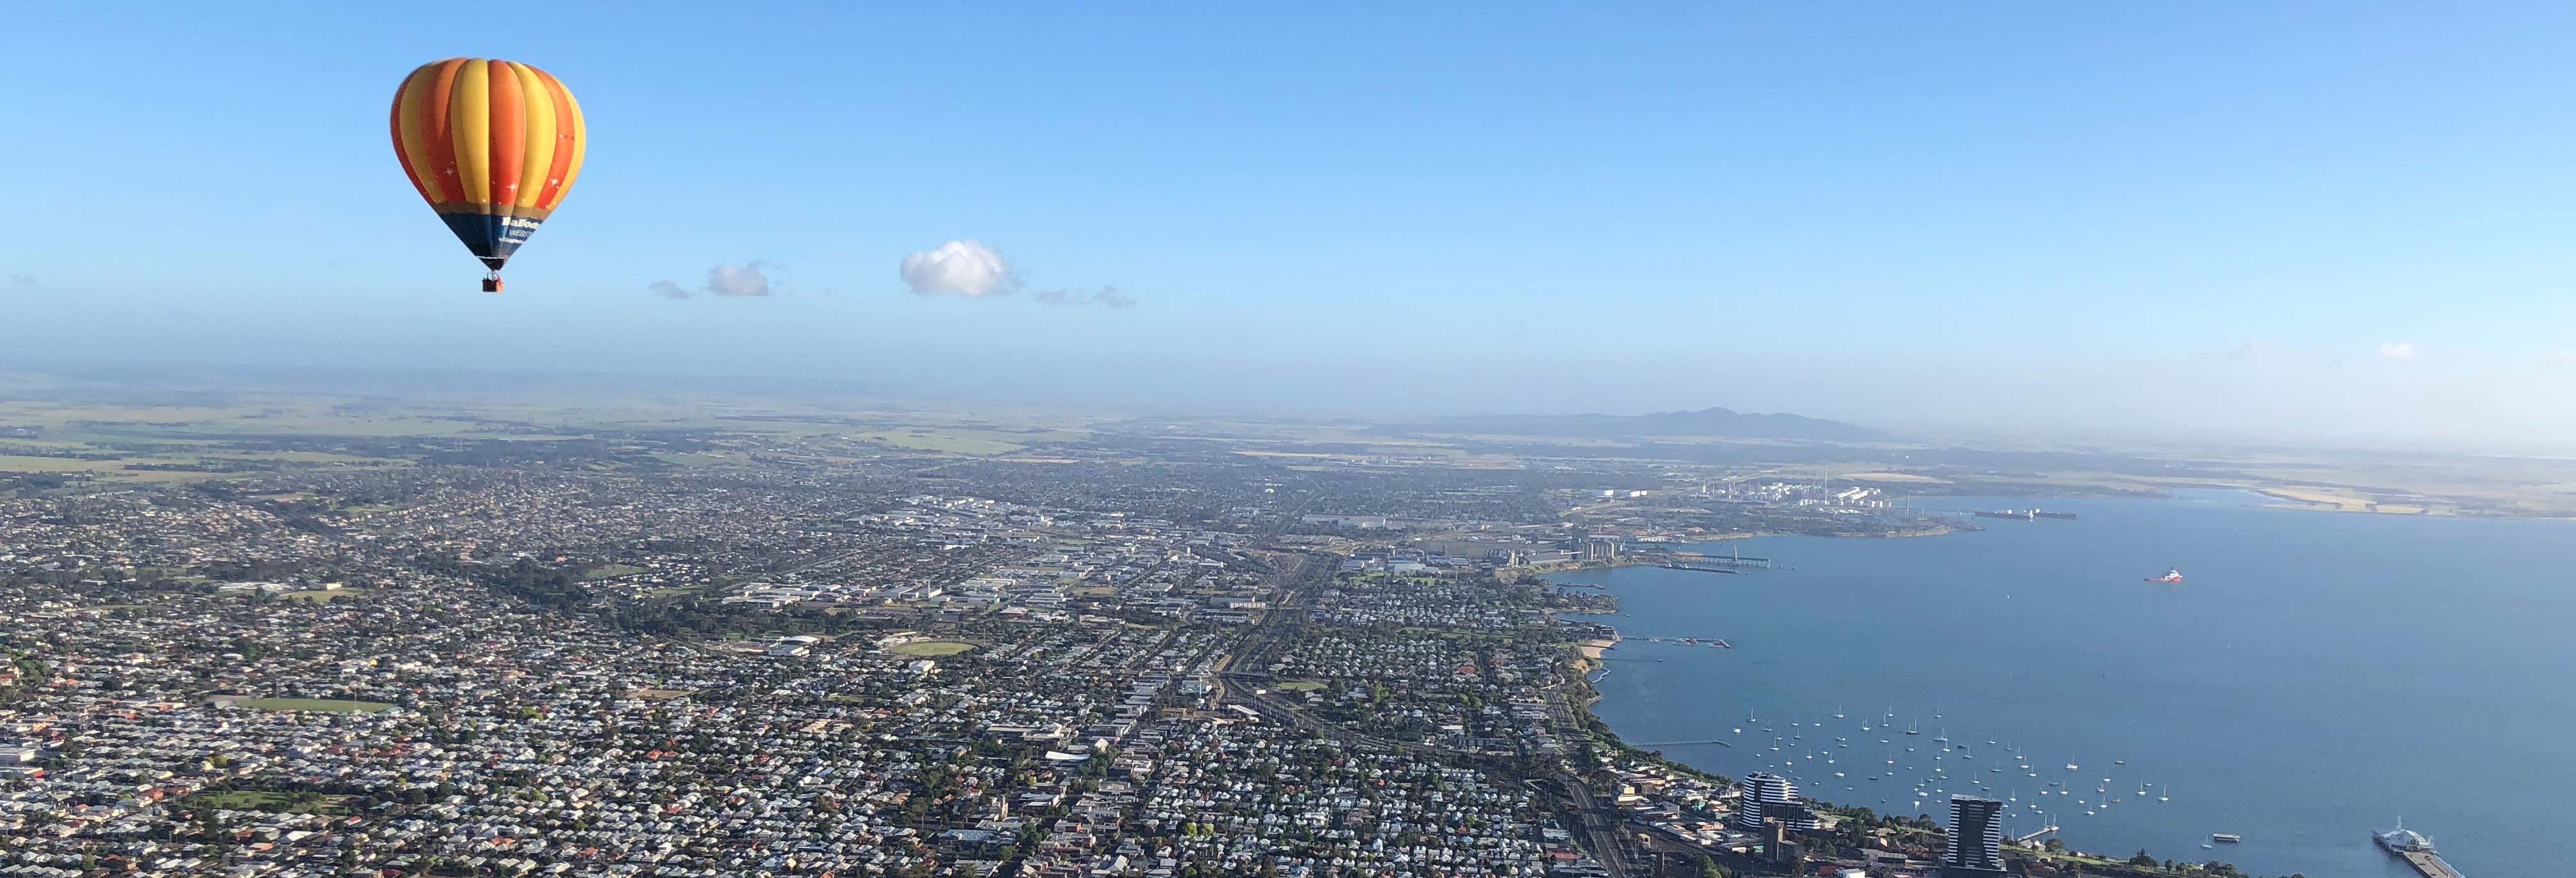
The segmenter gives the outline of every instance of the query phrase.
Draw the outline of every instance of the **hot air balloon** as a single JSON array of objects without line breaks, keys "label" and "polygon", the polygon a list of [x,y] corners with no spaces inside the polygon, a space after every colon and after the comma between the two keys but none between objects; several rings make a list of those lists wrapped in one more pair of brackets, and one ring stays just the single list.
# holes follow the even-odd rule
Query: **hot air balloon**
[{"label": "hot air balloon", "polygon": [[570,92],[549,73],[524,63],[476,58],[452,58],[419,66],[398,87],[391,110],[391,134],[396,155],[414,187],[467,248],[489,268],[483,283],[484,292],[501,292],[500,268],[564,199],[581,169],[586,133],[580,109]]}]

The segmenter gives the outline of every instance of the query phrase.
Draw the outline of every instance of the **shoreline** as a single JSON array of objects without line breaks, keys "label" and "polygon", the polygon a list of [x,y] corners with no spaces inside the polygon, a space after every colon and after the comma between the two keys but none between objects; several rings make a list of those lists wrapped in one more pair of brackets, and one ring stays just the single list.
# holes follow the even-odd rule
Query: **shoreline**
[{"label": "shoreline", "polygon": [[[1598,746],[1682,774],[1741,788],[1740,779],[1689,764],[1657,750],[1649,750],[1627,740],[1592,708],[1607,697],[1598,690],[1593,672],[1607,673],[1608,667],[1601,653],[1625,640],[1612,627],[1613,637],[1571,642],[1573,657],[1568,661],[1567,706],[1576,725],[1586,731]],[[2053,851],[2043,845],[2025,845],[2007,840],[2006,849],[2035,860],[2074,868],[2076,874],[2092,873],[2120,878],[2160,878],[2205,874],[2201,872],[2136,867],[2123,862],[2114,853],[2085,851],[2066,844]],[[1861,820],[1904,825],[1905,815],[1807,795],[1804,800],[1819,811],[1844,821]],[[2180,861],[2188,870],[2203,862],[2225,862],[2216,860],[2194,861],[2187,859]],[[1939,835],[1942,830],[1918,828],[1911,831]]]},{"label": "shoreline", "polygon": [[[1641,543],[1647,546],[1686,546],[1746,539],[1774,537],[1815,537],[1823,539],[1909,539],[1934,537],[1981,530],[1972,525],[1945,525],[1881,534],[1805,534],[1785,532],[1741,532],[1713,535],[1687,541]],[[1601,570],[1660,565],[1670,559],[1650,556],[1674,554],[1668,549],[1643,549],[1611,560],[1537,564],[1495,569],[1497,576],[1508,576],[1510,581],[1553,574],[1586,570]],[[1553,583],[1548,583],[1560,587],[1590,587]]]},{"label": "shoreline", "polygon": [[[1713,750],[1703,754],[1698,751],[1678,750],[1668,754],[1627,741],[1599,711],[1599,704],[1606,700],[1606,693],[1594,683],[1599,669],[1607,669],[1604,643],[1614,646],[1624,644],[1623,620],[1630,613],[1642,613],[1639,624],[1652,629],[1658,616],[1654,610],[1628,607],[1623,599],[1617,610],[1618,615],[1587,614],[1576,611],[1553,612],[1549,615],[1568,621],[1600,626],[1601,639],[1570,640],[1572,655],[1567,657],[1568,671],[1573,677],[1568,683],[1565,701],[1573,718],[1580,728],[1588,729],[1593,743],[1605,751],[1622,754],[1672,768],[1699,777],[1732,781],[1733,775],[1681,762],[1676,756],[1687,756],[1715,760],[1709,764],[1730,766],[1738,770],[1758,770],[1742,760],[1743,752],[1732,756],[1716,756]],[[2064,841],[2073,848],[2094,852],[2094,856],[2078,860],[2071,858],[2061,861],[2070,865],[2081,862],[2085,874],[2132,874],[2140,876],[2173,874],[2158,870],[2129,873],[2114,870],[2114,863],[2129,851],[2129,847],[2115,845],[2116,850],[2103,846],[2111,843],[2102,837],[2087,837],[2084,844],[2068,836]],[[1642,587],[1636,577],[1585,577],[1597,582],[1567,583],[1542,577],[1544,583],[1562,588],[1577,588],[1618,598],[1629,597],[1616,590],[1621,587]],[[1630,700],[1622,705],[1634,705],[1642,698],[1649,703],[1662,699],[1677,697],[1669,692],[1638,688],[1638,684],[1631,682],[1620,686]],[[1816,796],[1816,802],[1822,810],[1849,813],[1876,810],[1856,802],[1835,803],[1830,796]],[[1567,569],[1601,570],[1648,565],[1649,561],[1621,558],[1618,564],[1602,562]],[[2272,849],[2258,855],[2248,851],[2244,856],[2255,856],[2256,860],[2307,859]],[[2190,856],[2175,858],[2186,861],[2209,861],[2212,851],[2179,851]],[[2241,509],[2268,508],[2263,504],[2240,497],[2240,502],[2229,504]],[[2289,864],[2274,863],[2264,867],[2264,874],[2290,871]],[[2305,864],[2308,874],[2316,874],[2322,860],[2313,860]],[[2086,832],[2082,826],[2069,826],[2087,836],[2093,836],[2105,830],[2098,827]],[[1764,675],[1760,669],[1748,667],[1745,671],[1746,677],[1757,679]],[[2181,822],[2192,822],[2200,812],[2199,808],[2176,804],[2176,808],[2187,808],[2194,816]],[[1653,737],[1720,737],[1675,733]],[[2221,825],[2198,827],[2242,831],[2238,827]],[[2160,845],[2148,845],[2160,854],[2169,853]],[[1579,635],[1592,632],[1579,627],[1574,630]],[[2347,853],[2338,848],[2329,858]],[[2095,857],[2103,857],[2114,862],[2100,862]],[[2354,830],[2353,838],[2359,839],[2359,830]],[[2025,848],[2037,856],[2037,849]],[[2093,759],[2080,760],[2090,765]],[[1655,651],[1652,655],[1670,655]],[[2247,490],[2258,495],[2265,492]],[[1580,695],[1573,690],[1580,686]],[[2105,857],[2106,853],[2120,855]],[[1924,734],[1932,734],[1928,727]]]}]

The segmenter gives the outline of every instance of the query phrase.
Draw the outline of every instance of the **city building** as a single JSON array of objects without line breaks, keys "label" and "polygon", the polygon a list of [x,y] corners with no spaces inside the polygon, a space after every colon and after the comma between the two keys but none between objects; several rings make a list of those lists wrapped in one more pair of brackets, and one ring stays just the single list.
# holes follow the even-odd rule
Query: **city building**
[{"label": "city building", "polygon": [[2006,874],[2000,848],[2002,839],[2001,812],[2004,803],[1998,800],[1964,795],[1953,795],[1947,843],[1942,862],[1941,874],[1946,878],[1960,878],[1964,876],[1996,876]]},{"label": "city building", "polygon": [[1737,812],[1737,824],[1747,830],[1760,830],[1767,819],[1778,819],[1785,828],[1792,831],[1814,830],[1819,824],[1812,812],[1803,806],[1795,786],[1785,777],[1763,772],[1756,772],[1745,776]]}]

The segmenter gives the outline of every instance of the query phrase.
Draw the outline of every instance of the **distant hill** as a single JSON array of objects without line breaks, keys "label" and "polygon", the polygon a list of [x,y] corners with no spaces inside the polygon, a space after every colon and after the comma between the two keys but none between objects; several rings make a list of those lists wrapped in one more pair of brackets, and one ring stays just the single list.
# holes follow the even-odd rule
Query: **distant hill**
[{"label": "distant hill", "polygon": [[1783,413],[1740,413],[1720,406],[1702,410],[1665,412],[1631,416],[1592,414],[1553,416],[1529,416],[1521,415],[1452,417],[1406,427],[1411,430],[1534,436],[1596,438],[1623,436],[1685,436],[1842,441],[1879,441],[1892,438],[1884,432],[1847,423]]}]

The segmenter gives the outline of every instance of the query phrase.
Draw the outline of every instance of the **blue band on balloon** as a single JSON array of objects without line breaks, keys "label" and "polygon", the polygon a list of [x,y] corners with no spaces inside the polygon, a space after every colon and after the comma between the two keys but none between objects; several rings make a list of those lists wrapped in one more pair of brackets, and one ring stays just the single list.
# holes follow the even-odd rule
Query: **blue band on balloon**
[{"label": "blue band on balloon", "polygon": [[536,218],[471,212],[439,213],[441,218],[470,251],[492,269],[498,270],[544,221]]}]

